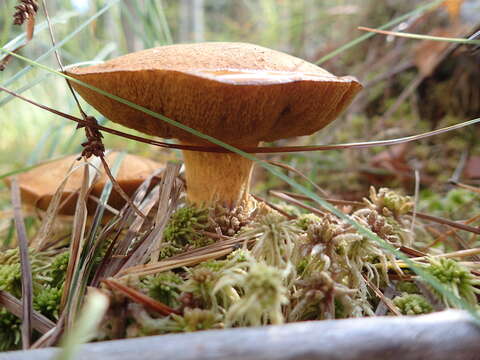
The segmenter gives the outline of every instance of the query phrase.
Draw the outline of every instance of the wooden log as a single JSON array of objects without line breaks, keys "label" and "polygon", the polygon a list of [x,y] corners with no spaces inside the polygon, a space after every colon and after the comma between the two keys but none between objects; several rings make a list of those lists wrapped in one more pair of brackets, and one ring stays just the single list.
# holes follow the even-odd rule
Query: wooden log
[{"label": "wooden log", "polygon": [[[87,344],[82,347],[75,360],[128,360],[132,359],[153,360],[161,359],[192,360],[220,359],[233,360],[310,360],[318,359],[327,360],[386,360],[414,359],[444,360],[469,360],[480,359],[480,327],[474,323],[467,313],[455,309],[443,312],[415,317],[385,317],[324,321],[305,322],[258,328],[243,328],[149,337]],[[59,349],[48,348],[38,350],[13,352],[0,354],[0,360],[25,360],[29,359],[42,360],[52,359]]]}]

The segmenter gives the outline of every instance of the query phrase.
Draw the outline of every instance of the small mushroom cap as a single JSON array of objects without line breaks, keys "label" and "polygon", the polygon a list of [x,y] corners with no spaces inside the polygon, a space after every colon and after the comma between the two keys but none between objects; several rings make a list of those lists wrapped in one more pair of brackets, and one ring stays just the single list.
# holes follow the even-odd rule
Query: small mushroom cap
[{"label": "small mushroom cap", "polygon": [[[23,203],[31,205],[46,211],[50,203],[57,190],[66,177],[70,168],[75,161],[78,155],[72,155],[50,162],[44,164],[22,174],[18,175],[18,179]],[[143,157],[127,154],[123,159],[119,169],[115,178],[123,190],[130,196],[131,196],[142,182],[155,171],[164,166],[157,162]],[[69,177],[62,193],[62,201],[68,198],[71,194],[76,192],[81,188],[83,180],[83,167],[78,167]],[[98,198],[101,194],[108,177],[105,173],[101,162],[98,168],[101,172],[96,181],[92,186],[90,194]],[[77,195],[73,195],[58,212],[63,215],[73,215],[75,210]],[[121,208],[125,202],[121,196],[113,189],[109,201],[109,205],[117,209]],[[120,153],[112,152],[106,155],[106,160],[110,168],[115,162],[115,158]],[[94,210],[96,206],[94,200],[90,200],[86,203],[89,211]],[[82,161],[75,164],[81,165]],[[6,183],[10,183],[9,178]]]},{"label": "small mushroom cap", "polygon": [[[98,65],[68,70],[67,74],[77,79],[149,109],[216,138],[234,144],[254,144],[258,142],[311,134],[333,121],[349,104],[362,87],[354,77],[338,77],[315,65],[290,55],[255,45],[243,43],[219,43],[180,44],[154,48],[129,54]],[[81,96],[110,120],[151,135],[167,138],[176,138],[185,142],[200,143],[195,136],[76,83],[71,83]]]}]

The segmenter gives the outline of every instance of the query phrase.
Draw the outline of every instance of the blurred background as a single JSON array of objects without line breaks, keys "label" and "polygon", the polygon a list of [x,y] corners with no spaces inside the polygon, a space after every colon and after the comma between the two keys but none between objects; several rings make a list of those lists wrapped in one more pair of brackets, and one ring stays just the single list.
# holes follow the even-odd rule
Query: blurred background
[{"label": "blurred background", "polygon": [[[392,26],[392,30],[451,37],[469,37],[480,29],[480,0],[427,1],[413,0],[181,0],[105,1],[83,0],[52,0],[47,2],[56,40],[64,64],[72,64],[100,62],[132,51],[178,42],[227,41],[250,42],[286,52],[318,64],[334,74],[356,76],[366,87],[343,117],[313,136],[279,142],[275,145],[327,144],[396,138],[436,129],[480,117],[480,54],[472,47],[456,44],[376,35],[344,51],[340,51],[344,45],[364,35],[357,26],[379,27],[421,6],[430,5]],[[357,199],[365,196],[370,185],[400,188],[407,194],[413,194],[417,170],[421,186],[421,197],[424,210],[445,213],[452,202],[458,205],[452,218],[462,218],[474,202],[475,196],[473,192],[451,191],[450,179],[473,185],[480,185],[480,167],[479,126],[472,127],[409,144],[397,146],[268,156],[270,159],[282,161],[300,170],[332,195],[343,199]],[[67,154],[80,152],[85,132],[75,130],[75,124],[0,92],[0,176]],[[40,103],[77,116],[78,111],[63,79],[40,69],[27,67],[21,60],[13,59],[0,75],[2,85]],[[42,9],[38,13],[34,39],[19,53],[54,68],[58,68]],[[24,27],[11,25],[16,0],[3,0],[0,5],[0,43],[8,49],[13,49],[24,41]],[[105,144],[110,149],[123,150],[157,159],[181,159],[179,154],[105,134]],[[269,188],[287,188],[278,179],[256,170],[254,191],[261,195]],[[84,109],[103,124],[127,132],[133,132],[105,119],[85,104]],[[0,206],[8,206],[9,191],[0,183]]]}]

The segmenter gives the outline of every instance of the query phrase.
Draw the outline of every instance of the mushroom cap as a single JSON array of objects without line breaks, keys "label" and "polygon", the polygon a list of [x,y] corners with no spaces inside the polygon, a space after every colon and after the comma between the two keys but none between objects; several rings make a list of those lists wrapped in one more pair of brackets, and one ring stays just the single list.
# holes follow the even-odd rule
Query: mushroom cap
[{"label": "mushroom cap", "polygon": [[[254,144],[258,142],[311,134],[333,121],[349,104],[362,87],[354,77],[338,77],[311,63],[284,53],[255,45],[243,43],[217,43],[182,44],[159,47],[133,53],[94,66],[68,69],[67,74],[77,79],[149,109],[223,141],[233,144]],[[110,120],[148,134],[165,138],[176,138],[185,142],[202,143],[197,137],[167,123],[100,94],[77,83],[71,83],[82,97]]]},{"label": "mushroom cap", "polygon": [[[18,179],[23,203],[28,204],[43,210],[47,209],[58,188],[67,176],[70,168],[79,155],[72,155],[43,164],[19,175]],[[143,157],[127,154],[123,159],[115,178],[124,191],[131,196],[142,182],[155,171],[164,166],[159,163]],[[69,177],[65,185],[62,195],[62,201],[70,198],[58,212],[63,215],[74,215],[77,195],[70,196],[81,188],[83,180],[83,167],[78,167]],[[96,181],[92,186],[90,194],[99,198],[108,179],[104,171],[102,164],[97,168],[101,171]],[[124,200],[113,188],[108,204],[118,210],[125,204]],[[118,152],[110,152],[105,158],[109,166],[113,165]],[[95,209],[95,202],[89,198],[87,208],[91,211]],[[8,185],[10,180],[6,179]]]}]

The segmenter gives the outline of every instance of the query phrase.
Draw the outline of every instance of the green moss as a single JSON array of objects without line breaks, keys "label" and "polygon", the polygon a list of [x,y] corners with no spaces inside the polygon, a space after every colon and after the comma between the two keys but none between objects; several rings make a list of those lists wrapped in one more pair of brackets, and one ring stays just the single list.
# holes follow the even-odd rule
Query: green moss
[{"label": "green moss", "polygon": [[184,316],[172,315],[172,319],[175,323],[175,327],[177,328],[177,331],[184,332],[189,332],[205,330],[211,329],[218,328],[222,327],[221,322],[221,316],[209,310],[197,309],[199,308],[192,309],[186,308],[183,315]]},{"label": "green moss", "polygon": [[[436,278],[436,279],[450,291],[458,297],[472,305],[477,305],[477,294],[480,294],[480,289],[476,288],[476,286],[480,285],[480,279],[477,279],[469,270],[453,259],[443,258],[430,258],[430,265],[426,267],[426,271]],[[451,306],[455,308],[456,304],[443,295],[434,290],[434,293],[441,299],[442,299],[446,306]]]},{"label": "green moss", "polygon": [[397,283],[396,289],[401,292],[404,293],[410,294],[414,294],[419,292],[419,290],[417,286],[414,282],[404,281]]},{"label": "green moss", "polygon": [[166,272],[160,273],[153,276],[148,276],[142,279],[142,285],[147,291],[148,295],[154,299],[167,305],[171,307],[176,307],[179,305],[178,298],[181,292],[180,287],[183,283],[183,279],[178,275],[170,271]]},{"label": "green moss", "polygon": [[219,272],[220,271],[225,267],[226,261],[210,260],[202,263],[201,264],[202,266],[211,270],[215,272]]},{"label": "green moss", "polygon": [[164,256],[171,253],[176,253],[178,249],[182,249],[187,246],[192,246],[195,248],[205,246],[212,243],[214,241],[202,234],[201,231],[206,229],[208,225],[208,210],[204,209],[199,209],[193,206],[187,206],[177,210],[177,211],[173,214],[164,231],[164,241],[170,245],[170,248],[166,249]]},{"label": "green moss", "polygon": [[393,303],[399,308],[400,312],[404,315],[417,315],[430,313],[434,310],[428,300],[422,296],[417,294],[409,294],[405,293],[400,296],[394,297]]},{"label": "green moss", "polygon": [[365,199],[366,203],[370,206],[376,210],[382,215],[387,216],[392,215],[397,218],[410,212],[413,208],[413,202],[409,196],[402,196],[397,192],[387,188],[380,188],[377,192],[373,186],[370,189],[370,193],[369,200]]},{"label": "green moss", "polygon": [[295,224],[303,231],[307,231],[308,227],[313,224],[321,222],[321,219],[317,216],[313,214],[309,213],[310,214],[304,214],[299,216],[297,219]]},{"label": "green moss", "polygon": [[69,260],[69,252],[65,251],[54,258],[51,265],[50,270],[50,275],[52,279],[50,285],[54,288],[60,287],[64,283],[67,269]]},{"label": "green moss", "polygon": [[479,213],[480,209],[480,196],[469,190],[459,188],[455,188],[446,193],[438,193],[428,190],[422,191],[421,195],[420,208],[429,213],[454,219],[469,218]]},{"label": "green moss", "polygon": [[19,318],[12,314],[3,307],[0,307],[0,351],[6,351],[19,349],[21,344],[21,322]]},{"label": "green moss", "polygon": [[60,304],[63,290],[62,289],[48,286],[44,286],[46,287],[41,287],[34,297],[34,304],[33,302],[34,309],[38,311],[53,321],[58,321]]},{"label": "green moss", "polygon": [[303,257],[298,263],[296,269],[299,276],[302,276],[305,271],[307,268],[309,264],[309,258]]},{"label": "green moss", "polygon": [[225,284],[229,284],[240,291],[240,298],[228,308],[225,319],[226,326],[240,325],[241,326],[256,326],[268,324],[268,323],[277,324],[283,323],[284,319],[281,307],[289,302],[287,295],[287,289],[285,285],[285,280],[289,271],[280,269],[263,263],[251,261],[247,271],[241,271],[237,268],[232,268],[229,273],[225,273],[222,280]]},{"label": "green moss", "polygon": [[182,291],[193,294],[193,296],[201,302],[202,307],[207,308],[214,306],[217,302],[216,297],[213,291],[216,282],[222,274],[220,273],[200,264],[200,265],[188,270],[188,279],[182,286]]},{"label": "green moss", "polygon": [[10,293],[17,298],[21,298],[21,278],[22,276],[20,263],[10,264],[0,265],[0,290],[2,290]]}]

